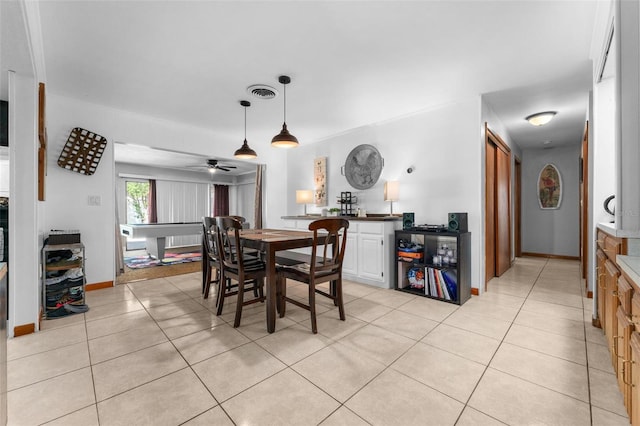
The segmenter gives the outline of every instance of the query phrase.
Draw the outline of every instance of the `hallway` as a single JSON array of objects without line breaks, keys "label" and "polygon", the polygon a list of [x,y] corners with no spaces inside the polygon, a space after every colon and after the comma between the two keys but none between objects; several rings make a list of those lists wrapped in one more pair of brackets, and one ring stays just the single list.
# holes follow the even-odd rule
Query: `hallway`
[{"label": "hallway", "polygon": [[[337,308],[319,299],[318,335],[311,334],[307,312],[289,304],[286,317],[277,321],[275,334],[267,335],[262,303],[244,308],[241,328],[232,329],[232,304],[226,304],[222,317],[213,315],[213,297],[206,302],[201,299],[199,273],[142,281],[87,293],[88,313],[43,322],[44,332],[9,340],[9,425],[51,424],[84,425],[149,424],[274,424],[521,425],[528,424],[583,425],[628,425],[603,332],[591,326],[592,299],[585,299],[577,261],[518,258],[510,271],[488,283],[489,292],[468,301],[461,307],[408,294],[345,282],[346,322],[338,321]],[[290,295],[304,296],[306,289],[300,286],[289,290]]]}]

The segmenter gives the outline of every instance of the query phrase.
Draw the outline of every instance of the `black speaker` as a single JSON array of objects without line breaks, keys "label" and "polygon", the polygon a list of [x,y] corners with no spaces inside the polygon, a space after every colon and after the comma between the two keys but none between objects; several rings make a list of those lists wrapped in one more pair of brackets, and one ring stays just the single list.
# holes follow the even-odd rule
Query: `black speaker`
[{"label": "black speaker", "polygon": [[468,232],[467,213],[448,213],[448,230],[456,232]]},{"label": "black speaker", "polygon": [[403,213],[402,217],[403,219],[403,230],[409,230],[413,228],[414,226],[414,213],[412,212],[410,213]]}]

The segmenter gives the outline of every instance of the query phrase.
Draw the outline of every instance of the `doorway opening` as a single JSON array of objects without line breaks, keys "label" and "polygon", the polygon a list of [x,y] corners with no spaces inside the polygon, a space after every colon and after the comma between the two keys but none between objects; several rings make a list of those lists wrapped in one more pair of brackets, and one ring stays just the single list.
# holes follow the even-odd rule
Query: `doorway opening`
[{"label": "doorway opening", "polygon": [[[126,199],[125,206],[126,224],[144,224],[149,223],[149,207],[150,185],[148,180],[127,180],[125,183]],[[145,249],[145,238],[140,238],[136,239],[127,237],[126,242],[126,251]]]}]

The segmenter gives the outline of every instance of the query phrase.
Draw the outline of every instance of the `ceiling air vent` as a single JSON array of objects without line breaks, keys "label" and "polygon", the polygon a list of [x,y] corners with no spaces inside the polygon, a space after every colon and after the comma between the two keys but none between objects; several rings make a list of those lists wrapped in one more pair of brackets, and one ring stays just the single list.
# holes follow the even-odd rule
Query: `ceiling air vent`
[{"label": "ceiling air vent", "polygon": [[255,84],[257,85],[252,85],[247,88],[247,92],[254,97],[260,99],[268,100],[277,97],[278,91],[274,88],[270,86],[262,84]]}]

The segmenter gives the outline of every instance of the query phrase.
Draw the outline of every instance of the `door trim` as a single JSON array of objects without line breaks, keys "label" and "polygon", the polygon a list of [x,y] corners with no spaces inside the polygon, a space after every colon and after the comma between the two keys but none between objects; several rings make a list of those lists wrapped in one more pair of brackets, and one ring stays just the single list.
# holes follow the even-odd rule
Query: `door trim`
[{"label": "door trim", "polygon": [[521,204],[522,186],[522,161],[516,156],[514,156],[515,174],[514,197],[514,231],[515,257],[522,257],[521,232],[521,220],[522,208]]}]

